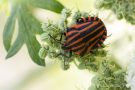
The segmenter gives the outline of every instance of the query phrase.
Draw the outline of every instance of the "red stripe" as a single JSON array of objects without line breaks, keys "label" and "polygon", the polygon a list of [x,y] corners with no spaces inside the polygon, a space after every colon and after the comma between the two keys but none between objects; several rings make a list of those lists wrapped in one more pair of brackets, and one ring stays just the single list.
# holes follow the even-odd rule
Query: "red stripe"
[{"label": "red stripe", "polygon": [[89,36],[94,33],[102,27],[105,25],[101,25],[101,26],[94,30],[90,33],[83,37],[84,38],[88,37]]},{"label": "red stripe", "polygon": [[105,35],[103,35],[104,40],[106,38],[108,37]]},{"label": "red stripe", "polygon": [[75,29],[81,28],[81,27],[89,24],[91,22],[87,22],[85,23],[72,25],[71,28],[77,28]]},{"label": "red stripe", "polygon": [[85,47],[81,49],[74,53],[80,55],[85,49],[87,47]]},{"label": "red stripe", "polygon": [[99,40],[100,39],[97,40],[92,44],[88,47],[87,52],[88,54],[90,52],[92,48]]},{"label": "red stripe", "polygon": [[94,26],[98,24],[100,22],[93,22],[92,24],[85,28],[80,31],[81,32],[83,32]]},{"label": "red stripe", "polygon": [[75,47],[70,50],[74,50],[79,48],[85,45],[85,43],[82,43],[82,44]]},{"label": "red stripe", "polygon": [[91,21],[91,17],[89,15],[88,20],[89,21]]},{"label": "red stripe", "polygon": [[86,22],[86,18],[82,17],[84,18],[82,18],[84,23]]},{"label": "red stripe", "polygon": [[80,32],[76,30],[72,30],[74,31],[66,32],[66,37],[67,37],[72,34],[76,32]]},{"label": "red stripe", "polygon": [[89,43],[100,36],[104,33],[104,30],[102,31],[96,36],[90,39],[87,43],[88,44]]},{"label": "red stripe", "polygon": [[70,42],[71,40],[80,35],[78,32],[77,34],[68,39],[67,39],[66,43]]},{"label": "red stripe", "polygon": [[[69,47],[79,42],[82,40],[95,32],[103,26],[102,24],[101,26],[97,28],[97,29],[85,36],[81,38],[81,40],[79,38],[78,40],[74,42],[67,46]],[[74,38],[70,38],[67,42],[68,43],[69,42],[77,36],[81,34],[76,34],[78,35],[74,36]],[[80,30],[80,32],[81,32],[81,31]]]},{"label": "red stripe", "polygon": [[83,38],[81,38],[79,39],[67,46],[68,47],[69,47],[83,40]]},{"label": "red stripe", "polygon": [[96,20],[96,17],[94,17],[94,20]]},{"label": "red stripe", "polygon": [[[88,44],[96,38],[98,37],[104,33],[104,30],[102,31],[96,36],[89,40],[85,45],[87,45]],[[100,39],[96,40],[93,44],[88,47],[87,52],[90,52],[92,48],[99,40]],[[87,47],[83,46],[85,47],[75,52],[76,54],[80,55],[86,48]]]}]

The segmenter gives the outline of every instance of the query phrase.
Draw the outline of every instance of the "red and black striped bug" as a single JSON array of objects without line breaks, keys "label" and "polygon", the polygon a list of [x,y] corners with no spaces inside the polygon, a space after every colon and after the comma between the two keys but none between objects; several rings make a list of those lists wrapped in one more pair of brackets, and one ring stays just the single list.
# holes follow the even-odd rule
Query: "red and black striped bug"
[{"label": "red and black striped bug", "polygon": [[63,34],[61,34],[61,36],[60,40],[55,39],[55,38],[50,35],[49,36],[62,45],[63,50],[64,48],[64,53],[59,53],[57,56],[61,55],[65,57],[64,60],[64,68],[65,70],[69,68],[69,64],[70,60],[67,58],[70,58],[72,56],[72,52],[75,52],[73,53],[80,55],[78,56],[82,56],[84,55],[93,52],[91,51],[97,48],[101,47],[107,36],[107,31],[105,26],[101,19],[100,19],[97,17],[92,17],[88,16],[90,17],[83,18],[85,17],[77,19],[76,24],[75,24],[70,27],[66,29],[68,30],[64,33],[65,36],[65,40],[64,44],[61,42]]},{"label": "red and black striped bug", "polygon": [[101,47],[101,46],[105,40],[107,36],[107,31],[105,26],[103,22],[97,17],[92,17],[88,16],[90,17],[83,18],[85,17],[77,19],[77,24],[73,25],[69,28],[67,30],[65,33],[65,42],[63,46],[62,46],[66,53],[67,52],[74,52],[74,53],[79,55],[82,56],[85,54],[89,53],[94,49],[100,47]]}]

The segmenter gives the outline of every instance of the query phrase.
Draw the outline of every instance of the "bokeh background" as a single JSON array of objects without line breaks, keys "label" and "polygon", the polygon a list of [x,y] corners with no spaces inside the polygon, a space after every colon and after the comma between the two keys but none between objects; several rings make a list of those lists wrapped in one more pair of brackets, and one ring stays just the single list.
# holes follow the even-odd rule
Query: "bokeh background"
[{"label": "bokeh background", "polygon": [[[2,37],[4,26],[9,15],[9,14],[6,10],[2,9],[0,13],[0,90],[87,90],[91,83],[91,79],[94,75],[95,74],[86,70],[80,70],[73,64],[71,64],[71,66],[69,70],[65,71],[61,68],[61,63],[58,61],[47,59],[46,67],[43,67],[38,65],[33,62],[29,56],[26,46],[27,45],[23,45],[23,46],[19,52],[14,56],[13,57],[6,60],[5,57],[7,53],[3,45]],[[117,61],[116,61],[122,68],[126,69],[127,66],[130,60],[134,55],[135,37],[134,38],[135,30],[135,26],[134,26],[127,22],[123,19],[122,20],[118,20],[114,13],[110,10],[99,10],[95,8],[95,1],[97,0],[57,0],[61,3],[66,7],[70,9],[79,9],[80,11],[84,11],[88,12],[90,11],[95,12],[93,13],[98,12],[99,17],[103,20],[106,26],[108,31],[108,35],[112,34],[105,42],[105,44],[108,44],[108,48],[109,54],[113,57],[117,59]],[[33,11],[33,12],[37,19],[42,22],[45,22],[47,18],[52,20],[56,22],[60,19],[60,15],[50,11],[39,8],[38,8]]]}]

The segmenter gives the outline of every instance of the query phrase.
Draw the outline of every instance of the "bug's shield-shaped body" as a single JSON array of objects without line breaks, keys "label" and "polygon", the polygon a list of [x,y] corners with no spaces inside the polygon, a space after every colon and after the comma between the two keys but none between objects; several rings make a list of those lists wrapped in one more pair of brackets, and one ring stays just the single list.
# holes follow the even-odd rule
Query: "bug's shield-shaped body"
[{"label": "bug's shield-shaped body", "polygon": [[89,53],[95,48],[96,48],[100,47],[103,43],[107,35],[107,31],[105,26],[103,22],[97,17],[88,17],[86,18],[82,18],[81,22],[79,22],[76,24],[67,29],[67,32],[65,32],[65,37],[66,35],[64,46],[63,46],[65,50],[66,51],[70,51],[74,52],[74,53],[82,56],[87,53]]}]

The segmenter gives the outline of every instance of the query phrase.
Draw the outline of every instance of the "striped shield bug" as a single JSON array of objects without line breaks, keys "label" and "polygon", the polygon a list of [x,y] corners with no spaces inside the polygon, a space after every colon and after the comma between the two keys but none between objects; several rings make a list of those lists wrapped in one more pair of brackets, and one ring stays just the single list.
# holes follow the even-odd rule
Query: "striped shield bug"
[{"label": "striped shield bug", "polygon": [[65,42],[63,46],[63,49],[68,52],[74,52],[74,53],[79,55],[82,56],[85,54],[92,52],[92,50],[96,48],[101,47],[107,36],[107,31],[105,26],[103,22],[97,17],[89,17],[91,16],[87,17],[80,18],[76,20],[76,24],[71,26],[70,29],[69,27],[65,33]]},{"label": "striped shield bug", "polygon": [[[69,60],[68,57],[69,59],[72,55],[72,53],[74,53],[80,56],[82,56],[86,54],[90,53],[95,49],[101,47],[102,47],[103,43],[105,40],[107,36],[107,31],[105,26],[101,19],[100,19],[97,17],[93,17],[87,16],[89,17],[83,17],[76,20],[76,24],[72,25],[71,27],[67,28],[66,32],[62,33],[60,39],[60,40],[55,39],[55,38],[50,35],[49,36],[57,42],[61,44],[62,46],[63,51],[65,52],[61,53],[60,53],[56,56],[62,55],[64,58],[64,69],[68,69],[69,67],[70,58]],[[63,37],[64,36],[65,36],[64,41],[64,43],[61,42]]]}]

